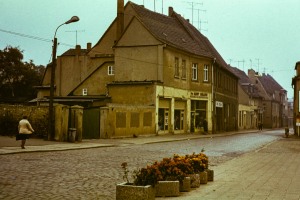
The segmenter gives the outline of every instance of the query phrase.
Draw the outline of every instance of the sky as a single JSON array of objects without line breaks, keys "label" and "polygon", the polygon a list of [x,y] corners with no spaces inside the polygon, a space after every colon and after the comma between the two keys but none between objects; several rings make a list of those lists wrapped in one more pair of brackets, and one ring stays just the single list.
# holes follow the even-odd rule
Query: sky
[{"label": "sky", "polygon": [[[270,74],[288,93],[288,98],[293,98],[293,89],[290,82],[295,75],[294,64],[300,60],[300,0],[294,0],[177,0],[131,0],[137,4],[143,4],[147,9],[167,15],[170,5],[179,14],[186,18],[208,38],[227,63],[242,70],[247,73],[248,69],[253,69],[260,73]],[[95,45],[117,15],[117,0],[8,0],[0,0],[0,49],[4,49],[8,45],[20,48],[23,52],[25,61],[33,60],[34,65],[46,65],[51,61],[52,49],[52,42],[56,28],[74,16],[78,16],[81,21],[61,26],[58,30],[56,35],[59,45],[57,51],[58,56],[70,48],[74,48],[77,43],[84,49],[89,41]]]}]

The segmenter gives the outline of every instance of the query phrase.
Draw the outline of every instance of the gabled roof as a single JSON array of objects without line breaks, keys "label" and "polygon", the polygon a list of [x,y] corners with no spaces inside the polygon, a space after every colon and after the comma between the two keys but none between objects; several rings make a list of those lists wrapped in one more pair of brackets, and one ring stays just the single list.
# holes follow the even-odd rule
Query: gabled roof
[{"label": "gabled roof", "polygon": [[[64,52],[61,56],[73,56],[77,54],[77,49],[68,49],[68,50]],[[85,55],[87,53],[87,49],[80,49],[80,55]]]},{"label": "gabled roof", "polygon": [[129,2],[137,14],[137,16],[139,19],[157,39],[167,44],[188,52],[193,54],[200,55],[213,58],[213,56],[207,47],[207,46],[202,43],[198,43],[195,39],[187,30],[186,24],[182,24],[178,19],[179,15],[174,12],[172,17],[161,14],[154,12],[136,4]]},{"label": "gabled roof", "polygon": [[[250,79],[247,74],[243,71],[235,67],[233,67],[229,66],[232,72],[238,77],[239,77],[239,84],[245,93],[246,93],[252,97],[262,97],[260,96],[258,88],[254,85],[253,85]],[[253,89],[251,93],[249,90],[249,87],[251,84]]]},{"label": "gabled roof", "polygon": [[282,86],[277,82],[275,80],[271,75],[267,74],[267,75],[263,73],[262,76],[258,76],[258,78],[261,83],[266,91],[269,95],[273,95],[275,91],[278,91],[279,92],[284,90]]},{"label": "gabled roof", "polygon": [[179,14],[172,10],[171,16],[168,16],[154,12],[134,3],[130,2],[125,6],[131,5],[137,15],[136,16],[151,33],[159,40],[169,45],[192,54],[199,56],[206,57],[212,59],[216,58],[216,62],[222,67],[228,71],[232,73],[230,69],[227,64],[222,57],[207,38],[202,34],[191,24]]}]

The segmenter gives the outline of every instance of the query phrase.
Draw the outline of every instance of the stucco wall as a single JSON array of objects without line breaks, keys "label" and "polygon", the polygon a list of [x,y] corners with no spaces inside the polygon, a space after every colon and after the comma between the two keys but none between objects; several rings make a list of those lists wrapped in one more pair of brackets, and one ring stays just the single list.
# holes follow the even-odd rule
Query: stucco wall
[{"label": "stucco wall", "polygon": [[100,137],[103,138],[134,137],[137,136],[155,134],[155,107],[149,106],[122,105],[118,104],[109,104],[108,107],[101,108],[101,112]]}]

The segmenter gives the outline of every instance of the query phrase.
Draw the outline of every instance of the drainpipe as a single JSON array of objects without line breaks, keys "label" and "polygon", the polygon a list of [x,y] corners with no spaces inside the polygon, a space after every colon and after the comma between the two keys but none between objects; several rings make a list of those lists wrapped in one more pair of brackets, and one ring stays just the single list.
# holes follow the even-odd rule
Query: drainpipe
[{"label": "drainpipe", "polygon": [[212,98],[211,96],[212,100],[212,109],[211,107],[212,113],[212,117],[211,115],[212,121],[212,134],[216,133],[215,132],[215,111],[216,113],[215,105],[215,101],[214,86],[214,65],[216,61],[216,58],[214,58],[212,65],[212,83],[211,81],[212,89],[212,94],[211,92]]}]

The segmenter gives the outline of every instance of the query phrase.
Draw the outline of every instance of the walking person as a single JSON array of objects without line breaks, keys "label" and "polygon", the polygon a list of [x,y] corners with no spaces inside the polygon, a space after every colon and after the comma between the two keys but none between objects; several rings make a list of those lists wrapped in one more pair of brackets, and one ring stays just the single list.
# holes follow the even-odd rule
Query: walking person
[{"label": "walking person", "polygon": [[25,149],[26,138],[27,139],[29,139],[29,135],[33,133],[34,131],[34,130],[29,122],[27,118],[27,116],[23,116],[23,118],[24,119],[20,120],[18,127],[18,133],[20,134],[17,134],[16,139],[17,140],[21,140],[21,148],[24,149]]}]

